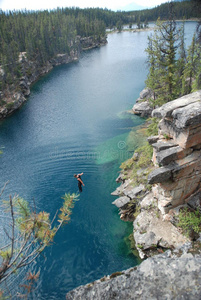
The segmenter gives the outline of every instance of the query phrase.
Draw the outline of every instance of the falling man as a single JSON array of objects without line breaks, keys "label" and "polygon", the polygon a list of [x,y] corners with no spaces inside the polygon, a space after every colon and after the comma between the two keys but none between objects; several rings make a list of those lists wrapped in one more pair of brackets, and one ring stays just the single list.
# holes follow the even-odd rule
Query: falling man
[{"label": "falling man", "polygon": [[74,174],[74,177],[77,179],[78,183],[79,192],[81,193],[82,191],[82,184],[84,187],[84,184],[81,178],[81,177],[84,173],[83,172],[79,174]]}]

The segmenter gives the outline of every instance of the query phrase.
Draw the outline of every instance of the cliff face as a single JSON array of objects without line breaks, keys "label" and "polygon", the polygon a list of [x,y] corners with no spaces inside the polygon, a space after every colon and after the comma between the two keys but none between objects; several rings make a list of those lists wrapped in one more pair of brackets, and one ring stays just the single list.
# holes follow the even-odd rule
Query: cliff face
[{"label": "cliff face", "polygon": [[[68,293],[65,299],[166,299],[201,299],[201,254],[200,245],[201,239],[198,234],[193,250],[190,240],[182,234],[174,224],[174,219],[180,208],[185,206],[194,209],[198,208],[201,212],[201,90],[168,103],[153,111],[153,116],[160,118],[158,136],[148,138],[149,143],[153,146],[153,157],[154,167],[147,178],[152,187],[151,191],[146,191],[145,184],[135,187],[131,186],[132,179],[123,180],[122,175],[118,177],[117,181],[122,183],[112,194],[120,197],[113,202],[119,209],[124,220],[132,220],[132,214],[130,210],[131,202],[136,200],[139,206],[139,213],[133,223],[133,233],[137,250],[142,258],[161,252],[168,248],[171,249],[162,254],[153,256],[142,262],[140,266],[122,272],[118,272],[87,285],[78,288]],[[147,170],[139,170],[143,175]],[[195,256],[187,252],[195,251]]]},{"label": "cliff face", "polygon": [[201,257],[193,257],[192,254],[185,254],[179,258],[171,257],[170,251],[165,254],[150,258],[145,261],[137,268],[132,268],[122,272],[118,272],[87,285],[79,287],[70,292],[66,296],[66,300],[79,300],[77,299],[91,300],[132,299],[146,300],[148,299],[153,300],[176,299],[174,300],[186,299],[191,300],[200,299],[201,295]]},{"label": "cliff face", "polygon": [[[132,220],[134,203],[138,205],[138,214],[133,223],[134,230],[133,234],[136,245],[141,258],[148,256],[168,248],[178,248],[189,240],[175,225],[179,221],[178,216],[180,208],[185,207],[193,209],[201,209],[201,90],[191,94],[172,101],[153,111],[151,116],[160,118],[158,136],[148,138],[149,143],[153,146],[153,159],[154,167],[151,169],[139,170],[136,174],[149,171],[148,182],[152,187],[150,192],[146,189],[145,185],[131,186],[132,181],[128,179],[115,191],[114,195],[122,196],[113,202],[120,210],[121,215],[124,220]],[[191,238],[196,239],[196,233],[192,229]],[[129,209],[132,202],[132,209]]]},{"label": "cliff face", "polygon": [[154,151],[153,159],[156,169],[149,175],[148,179],[149,183],[154,184],[153,189],[153,193],[158,202],[158,207],[164,215],[167,213],[173,208],[188,202],[190,198],[192,199],[193,195],[199,193],[201,186],[201,90],[194,93],[168,103],[153,111],[152,115],[161,119],[159,126],[159,132],[158,141],[152,144]]},{"label": "cliff face", "polygon": [[[54,57],[42,65],[37,60],[33,61],[28,60],[25,52],[21,52],[19,56],[19,64],[20,62],[22,76],[17,84],[12,84],[8,86],[4,91],[0,91],[0,119],[4,118],[11,114],[20,107],[21,107],[26,100],[26,98],[30,93],[30,86],[35,82],[42,76],[47,73],[51,71],[53,67],[63,64],[67,64],[79,60],[80,52],[86,50],[99,47],[107,43],[106,37],[101,38],[97,39],[98,38],[90,37],[82,38],[78,36],[71,47],[70,53],[58,54]],[[4,79],[4,71],[0,66],[0,81]]]},{"label": "cliff face", "polygon": [[[152,185],[152,191],[146,195],[140,204],[141,211],[133,223],[134,227],[134,237],[137,248],[142,258],[151,255],[154,249],[176,248],[189,241],[174,224],[177,223],[179,211],[183,207],[194,209],[200,208],[201,200],[200,196],[201,194],[201,91],[196,92],[185,96],[168,103],[157,109],[152,112],[152,116],[160,118],[158,136],[148,138],[149,143],[153,145],[153,162],[155,167],[148,176],[148,183]],[[196,235],[193,230],[190,238],[195,239]]]}]

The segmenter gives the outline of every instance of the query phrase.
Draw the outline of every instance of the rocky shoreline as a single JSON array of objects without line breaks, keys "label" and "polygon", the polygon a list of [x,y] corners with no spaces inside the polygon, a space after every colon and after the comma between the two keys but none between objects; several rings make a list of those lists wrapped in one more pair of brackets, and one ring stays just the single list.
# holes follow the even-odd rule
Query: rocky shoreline
[{"label": "rocky shoreline", "polygon": [[[117,179],[123,183],[111,194],[121,196],[113,202],[120,210],[121,218],[125,220],[131,219],[133,211],[128,211],[131,203],[135,203],[138,208],[138,215],[135,217],[133,225],[134,229],[134,238],[136,246],[141,258],[144,258],[159,250],[171,249],[180,247],[189,240],[175,225],[179,210],[183,207],[190,207],[195,210],[200,208],[201,202],[199,202],[201,191],[201,91],[198,91],[165,104],[161,107],[152,111],[152,116],[160,119],[158,136],[149,137],[148,140],[153,148],[153,167],[137,170],[142,174],[146,174],[147,178],[147,184],[150,185],[148,190],[145,185],[141,184],[133,187],[134,181],[129,178],[126,181],[123,174]],[[192,241],[196,238],[196,233],[192,231],[191,236]],[[136,209],[133,204],[132,208],[135,212]]]},{"label": "rocky shoreline", "polygon": [[[148,168],[139,169],[137,174],[143,179],[142,183],[134,186],[134,179],[127,176],[122,172],[117,179],[121,184],[112,194],[119,197],[112,203],[119,208],[121,217],[124,221],[133,221],[133,235],[136,247],[142,259],[148,258],[137,267],[110,275],[87,285],[79,287],[67,294],[66,299],[169,299],[200,299],[201,295],[201,236],[192,229],[187,237],[177,225],[178,216],[181,209],[186,208],[192,211],[201,210],[201,90],[165,104],[161,107],[152,111],[152,116],[160,118],[158,135],[147,138],[153,149],[153,165]],[[139,158],[138,153],[134,153],[132,160],[136,163]],[[146,177],[148,181],[145,185]]]},{"label": "rocky shoreline", "polygon": [[[22,106],[26,102],[27,98],[30,94],[30,89],[31,85],[37,81],[40,77],[50,72],[54,67],[59,65],[71,63],[79,60],[80,54],[82,51],[86,51],[91,49],[100,47],[107,44],[107,38],[106,36],[100,39],[97,39],[93,37],[88,37],[82,38],[78,36],[71,47],[70,53],[58,54],[54,57],[48,61],[42,66],[40,64],[37,60],[33,61],[28,60],[25,52],[21,52],[19,56],[19,62],[21,70],[22,76],[20,79],[19,83],[10,85],[6,90],[0,92],[0,99],[1,103],[0,110],[0,120],[6,118]],[[0,67],[0,80],[3,80],[4,75],[4,71]]]},{"label": "rocky shoreline", "polygon": [[154,97],[152,92],[151,89],[147,88],[146,88],[141,91],[140,96],[136,101],[136,102],[132,109],[133,113],[142,117],[150,117],[152,113],[153,109],[150,105],[150,101],[148,101]]}]

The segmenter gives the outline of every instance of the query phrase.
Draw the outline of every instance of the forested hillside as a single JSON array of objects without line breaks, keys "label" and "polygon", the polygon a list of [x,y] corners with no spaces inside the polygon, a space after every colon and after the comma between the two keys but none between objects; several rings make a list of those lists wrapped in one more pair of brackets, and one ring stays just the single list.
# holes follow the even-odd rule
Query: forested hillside
[{"label": "forested hillside", "polygon": [[68,10],[59,9],[51,12],[46,11],[40,12],[10,12],[6,14],[1,11],[0,16],[0,63],[4,72],[4,79],[1,84],[0,88],[4,88],[5,84],[11,84],[16,80],[22,76],[21,71],[21,67],[19,63],[19,52],[26,52],[26,57],[30,60],[36,60],[42,65],[57,54],[60,53],[70,53],[70,51],[75,45],[76,36],[79,35],[82,37],[91,36],[95,36],[99,38],[105,34],[105,25],[103,21],[85,16],[80,12],[76,14],[76,10],[71,10],[72,14],[71,15]]},{"label": "forested hillside", "polygon": [[[102,39],[105,35],[106,28],[113,28],[123,24],[132,24],[136,22],[139,28],[143,27],[141,22],[156,21],[159,17],[162,19],[168,19],[169,8],[169,4],[167,3],[153,9],[130,12],[114,12],[108,9],[90,8],[85,9],[75,8],[65,8],[48,11],[14,11],[6,12],[0,11],[0,108],[9,102],[9,109],[13,104],[14,99],[11,94],[15,91],[21,92],[26,96],[28,93],[26,88],[42,74],[46,73],[55,63],[47,67],[47,63],[59,55],[64,54],[71,56],[72,60],[79,56],[79,52],[83,47],[81,40],[90,36],[90,47],[95,41],[94,46],[101,44]],[[176,19],[199,17],[200,12],[196,5],[200,2],[196,0],[191,1],[177,2],[174,3],[174,14]],[[34,71],[35,77],[29,80]],[[85,39],[84,48],[87,48]],[[26,61],[26,66],[21,63]],[[28,62],[33,64],[28,66]],[[26,91],[24,92],[24,86]]]},{"label": "forested hillside", "polygon": [[[142,23],[146,20],[150,22],[151,21],[155,21],[159,18],[162,20],[168,19],[169,15],[169,2],[162,4],[152,9],[148,9],[140,11],[129,12],[128,11],[127,16],[136,21],[137,21],[139,17]],[[200,11],[199,7],[201,6],[200,4],[200,0],[192,0],[190,1],[174,2],[173,5],[175,19],[185,19],[196,18],[200,18]]]}]

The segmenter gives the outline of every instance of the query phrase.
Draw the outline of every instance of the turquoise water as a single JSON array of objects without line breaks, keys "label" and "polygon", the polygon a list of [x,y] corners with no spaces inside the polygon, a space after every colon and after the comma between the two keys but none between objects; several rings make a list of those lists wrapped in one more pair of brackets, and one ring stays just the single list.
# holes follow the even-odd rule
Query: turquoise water
[{"label": "turquoise water", "polygon": [[[143,88],[147,70],[145,65],[146,57],[144,50],[147,45],[147,37],[150,32],[133,33],[125,32],[120,34],[112,34],[108,36],[109,43],[104,47],[83,53],[79,62],[74,63],[56,68],[32,87],[31,94],[26,104],[16,113],[0,124],[0,146],[4,147],[4,152],[0,159],[0,169],[1,187],[7,180],[11,181],[4,192],[4,198],[16,193],[31,202],[34,197],[38,210],[43,210],[49,212],[53,218],[54,213],[62,204],[62,195],[67,192],[77,192],[77,181],[72,177],[74,173],[84,172],[82,178],[85,184],[79,201],[75,205],[70,223],[59,231],[54,242],[35,263],[30,269],[33,271],[40,269],[40,278],[32,298],[39,299],[65,299],[65,294],[70,290],[78,286],[95,280],[101,277],[127,268],[137,264],[139,260],[130,254],[124,239],[131,231],[131,225],[120,220],[117,209],[110,203],[116,199],[109,194],[117,187],[115,179],[118,175],[120,163],[132,155],[133,149],[141,143],[134,130],[145,121],[136,116],[131,116],[122,112],[131,109],[140,92]],[[10,284],[12,289],[24,274],[22,270]],[[133,128],[132,134],[128,133]]]}]

